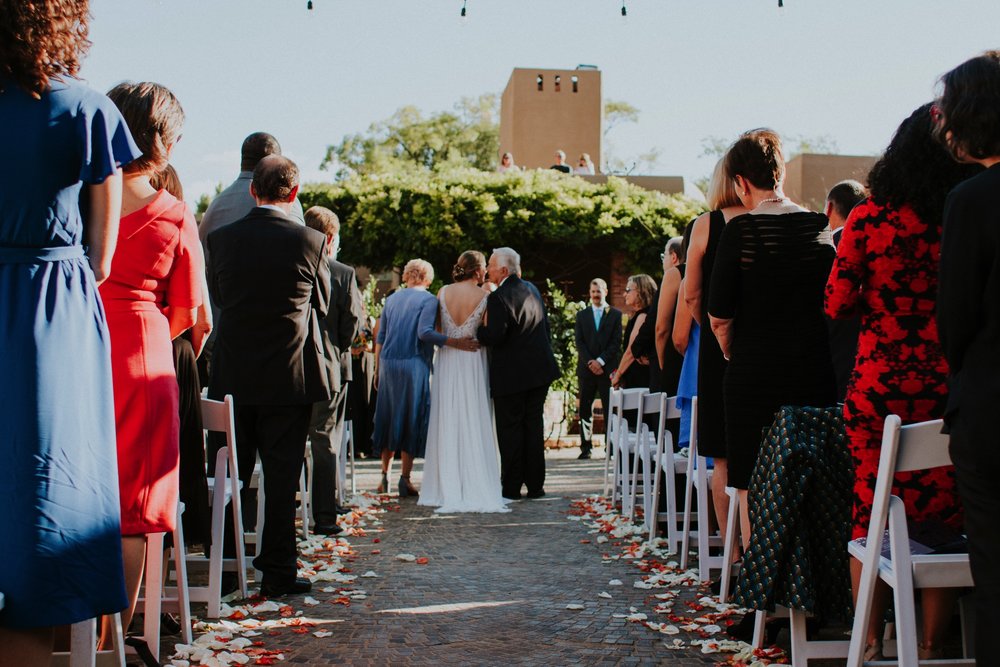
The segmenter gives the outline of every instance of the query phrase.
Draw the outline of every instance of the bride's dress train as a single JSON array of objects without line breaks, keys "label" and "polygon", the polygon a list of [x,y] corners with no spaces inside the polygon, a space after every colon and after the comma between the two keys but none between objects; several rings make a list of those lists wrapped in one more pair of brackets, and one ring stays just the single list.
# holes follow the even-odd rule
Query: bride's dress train
[{"label": "bride's dress train", "polygon": [[[437,350],[431,386],[431,406],[424,469],[418,504],[438,507],[437,512],[509,512],[501,493],[499,459],[492,405],[490,400],[486,351],[469,352],[450,347],[442,347]],[[454,323],[444,303],[445,288],[441,293],[439,306],[443,331],[448,337],[461,338],[474,337],[485,308],[485,298],[460,327]]]}]

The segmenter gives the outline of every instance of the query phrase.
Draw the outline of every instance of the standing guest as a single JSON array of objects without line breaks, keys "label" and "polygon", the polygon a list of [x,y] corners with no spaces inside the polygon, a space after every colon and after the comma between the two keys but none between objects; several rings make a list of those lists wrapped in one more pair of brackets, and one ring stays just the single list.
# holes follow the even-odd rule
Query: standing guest
[{"label": "standing guest", "polygon": [[[258,206],[240,220],[209,234],[206,242],[212,258],[208,285],[221,314],[209,396],[217,399],[231,393],[234,399],[239,476],[243,486],[245,512],[251,513],[249,486],[257,456],[261,459],[265,497],[262,543],[252,564],[262,572],[261,595],[272,597],[311,590],[310,581],[296,578],[295,496],[302,466],[313,403],[330,398],[320,339],[320,319],[326,315],[330,296],[330,279],[324,235],[299,224],[293,216],[300,172],[292,160],[272,154],[257,162],[250,187]],[[232,554],[231,531],[227,531],[226,555]]]},{"label": "standing guest", "polygon": [[[861,316],[857,360],[845,395],[844,418],[855,470],[852,540],[867,536],[877,478],[884,419],[894,413],[907,423],[942,418],[946,408],[948,367],[941,348],[934,319],[944,200],[951,188],[971,174],[970,167],[956,163],[932,135],[931,104],[925,104],[904,121],[868,177],[871,197],[854,208],[847,221],[837,257],[827,283],[826,312],[831,318]],[[956,492],[953,467],[896,474],[893,492],[905,501],[909,517],[923,525],[932,522],[949,526],[957,537],[961,530],[962,515]],[[951,589],[921,589],[924,609],[922,652],[931,654],[938,650],[956,599]],[[868,631],[868,660],[881,653],[881,613],[875,611]],[[881,584],[877,592],[878,607],[884,610],[889,588]],[[851,559],[855,593],[861,570],[860,562]]]},{"label": "standing guest", "polygon": [[595,175],[595,170],[594,165],[588,153],[582,153],[579,159],[578,165],[573,171],[578,175]]},{"label": "standing guest", "polygon": [[149,179],[164,168],[183,128],[184,112],[172,92],[157,83],[121,83],[107,93],[123,116],[143,155],[125,167],[118,244],[108,280],[99,287],[110,330],[121,502],[122,540],[126,582],[130,605],[121,618],[123,627],[128,628],[135,605],[144,564],[146,534],[173,531],[176,521],[179,478],[179,392],[174,368],[172,340],[194,325],[202,297],[203,260],[194,218],[187,206],[164,190],[155,190]]},{"label": "standing guest", "polygon": [[[5,159],[0,160],[0,369],[0,486],[6,498],[0,507],[0,586],[5,606],[0,612],[0,666],[50,665],[54,627],[116,612],[128,605],[123,576],[109,335],[97,288],[110,272],[120,214],[122,178],[120,168],[140,155],[117,108],[107,98],[74,79],[88,46],[89,6],[87,1],[34,3],[0,0],[0,139]],[[88,203],[81,211],[81,193]]]},{"label": "standing guest", "polygon": [[[859,316],[844,316],[837,319],[829,319],[828,326],[832,358],[837,384],[837,402],[843,402],[846,395],[848,381],[854,368],[857,349],[860,321]],[[824,211],[830,222],[834,247],[839,248],[845,223],[852,209],[865,200],[868,195],[866,188],[856,180],[845,180],[835,185],[828,194]]]},{"label": "standing guest", "polygon": [[649,310],[655,297],[656,284],[651,277],[645,274],[630,276],[627,282],[625,292],[625,306],[630,311],[624,334],[623,354],[617,368],[612,372],[611,379],[613,387],[635,388],[648,386],[648,371],[643,364],[634,358],[631,348],[636,336],[647,318]]},{"label": "standing guest", "polygon": [[663,276],[647,316],[631,347],[633,355],[648,364],[649,378],[649,388],[651,392],[665,391],[671,396],[675,395],[683,359],[670,342],[676,303],[683,274],[683,261],[681,251],[683,237],[670,238],[661,254]]},{"label": "standing guest", "polygon": [[438,300],[427,291],[435,275],[431,263],[416,258],[405,265],[401,278],[407,288],[396,292],[387,298],[380,318],[375,347],[377,396],[373,442],[373,451],[382,461],[379,493],[388,492],[388,469],[394,454],[399,452],[401,460],[401,476],[397,484],[400,497],[419,496],[410,479],[414,459],[424,456],[429,418],[430,378],[434,347],[447,345],[469,351],[478,350],[476,340],[450,338],[436,331]]},{"label": "standing guest", "polygon": [[374,405],[373,394],[374,372],[373,337],[371,320],[362,300],[362,311],[358,333],[351,345],[351,379],[347,387],[347,403],[346,418],[352,422],[352,433],[356,455],[361,458],[371,458],[372,454],[371,443]]},{"label": "standing guest", "polygon": [[515,163],[511,152],[504,152],[497,170],[498,173],[505,173],[509,171],[514,172],[520,171],[520,168]]},{"label": "standing guest", "polygon": [[478,341],[490,347],[489,376],[491,393],[494,403],[498,442],[501,458],[501,487],[503,497],[512,500],[521,499],[521,486],[527,486],[527,498],[544,497],[545,464],[544,451],[544,405],[549,385],[558,377],[559,372],[551,346],[551,334],[546,309],[537,288],[521,278],[520,254],[508,247],[495,248],[486,267],[486,279],[498,287],[488,297],[485,322],[477,331]]},{"label": "standing guest", "polygon": [[566,174],[572,173],[572,169],[570,165],[566,164],[566,156],[565,152],[561,150],[557,150],[555,154],[555,163],[549,168]]},{"label": "standing guest", "polygon": [[788,200],[782,189],[785,168],[779,135],[767,128],[745,132],[727,152],[725,170],[735,182],[737,196],[749,212],[726,223],[717,250],[708,307],[712,329],[729,364],[725,374],[724,389],[728,476],[729,485],[739,490],[744,547],[748,546],[750,534],[747,497],[750,479],[764,434],[782,405],[825,407],[835,405],[835,386],[823,309],[823,290],[835,254],[825,216],[807,210]]},{"label": "standing guest", "polygon": [[728,221],[747,212],[737,195],[734,179],[726,172],[724,155],[716,164],[708,186],[707,199],[710,211],[698,217],[692,227],[690,243],[687,250],[687,265],[684,282],[684,299],[695,321],[699,323],[699,357],[697,379],[698,407],[697,425],[698,431],[698,455],[713,458],[714,468],[711,481],[711,494],[714,512],[721,535],[725,538],[729,504],[729,497],[725,490],[728,485],[728,467],[726,457],[726,439],[723,392],[723,384],[727,363],[708,320],[708,298],[719,241]]},{"label": "standing guest", "polygon": [[682,357],[682,366],[679,374],[676,393],[678,406],[681,411],[678,436],[673,440],[680,449],[690,445],[690,434],[693,400],[698,395],[697,374],[699,358],[700,334],[700,325],[693,317],[691,311],[684,298],[687,248],[690,242],[694,220],[685,229],[679,254],[680,261],[676,268],[682,277],[678,288],[679,296],[675,298],[675,313],[672,320],[671,343],[675,352]]},{"label": "standing guest", "polygon": [[[202,388],[198,372],[197,359],[212,328],[211,311],[207,294],[207,277],[201,272],[202,303],[198,307],[194,326],[172,340],[174,366],[179,390],[179,498],[185,507],[182,517],[186,545],[202,544],[206,554],[211,541],[211,514],[207,481],[204,436],[200,401]],[[179,177],[173,166],[168,163],[164,169],[151,176],[150,183],[155,190],[164,190],[180,201],[184,200],[183,188]]]},{"label": "standing guest", "polygon": [[[258,205],[250,189],[254,169],[261,159],[270,155],[282,155],[281,148],[276,138],[266,132],[255,132],[246,137],[241,148],[241,162],[240,173],[234,182],[213,198],[202,218],[199,228],[199,236],[203,246],[207,265],[207,271],[211,271],[211,258],[207,243],[208,236],[215,231],[241,219]],[[301,205],[296,197],[291,207],[289,215],[300,224],[305,224]],[[209,337],[205,352],[206,360],[210,366],[217,333],[213,332]],[[211,300],[213,319],[217,331],[220,323],[220,309],[216,303]],[[219,446],[225,446],[219,439]],[[213,439],[216,434],[209,434]]]},{"label": "standing guest", "polygon": [[316,533],[330,535],[342,532],[336,521],[338,513],[346,512],[337,504],[337,453],[341,447],[347,403],[347,388],[352,379],[351,346],[358,332],[363,307],[354,269],[336,260],[340,245],[340,221],[334,212],[322,206],[313,206],[305,212],[306,226],[325,234],[327,259],[331,276],[331,295],[328,313],[321,323],[321,334],[331,398],[314,404],[309,432],[313,471],[311,494]]},{"label": "standing guest", "polygon": [[1000,260],[1000,123],[997,104],[1000,99],[1000,52],[995,49],[967,61],[944,76],[937,132],[958,161],[979,164],[987,170],[954,188],[945,205],[937,319],[944,353],[950,367],[949,394],[945,417],[950,433],[950,452],[957,471],[958,490],[964,507],[976,607],[976,655],[986,662],[1000,631],[996,610],[1000,600],[1000,524],[995,513],[1000,503],[1000,452],[996,446],[996,407],[1000,402],[1000,306],[1000,276],[995,268]]},{"label": "standing guest", "polygon": [[606,300],[608,291],[606,282],[601,277],[591,280],[589,292],[591,305],[577,313],[575,323],[575,339],[578,357],[577,374],[579,390],[579,409],[581,432],[581,448],[580,459],[591,458],[593,428],[592,411],[595,397],[599,399],[606,419],[608,414],[610,387],[610,369],[616,368],[620,353],[622,334],[622,312],[608,304]]}]

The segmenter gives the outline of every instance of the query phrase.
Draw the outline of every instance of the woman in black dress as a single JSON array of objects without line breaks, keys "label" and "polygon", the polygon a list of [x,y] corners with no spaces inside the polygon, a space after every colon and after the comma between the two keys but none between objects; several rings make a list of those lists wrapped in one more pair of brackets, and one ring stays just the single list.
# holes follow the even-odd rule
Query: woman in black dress
[{"label": "woman in black dress", "polygon": [[718,245],[727,222],[737,216],[747,212],[737,195],[733,179],[725,170],[725,155],[716,165],[709,183],[707,200],[711,211],[700,216],[695,220],[687,253],[687,267],[684,282],[684,299],[693,316],[700,326],[697,387],[698,403],[698,455],[714,458],[714,470],[711,482],[712,500],[720,532],[724,539],[730,497],[724,492],[728,482],[723,394],[723,379],[727,365],[717,340],[708,323],[707,300]]},{"label": "woman in black dress", "polygon": [[1000,600],[1000,525],[995,512],[1000,502],[1000,449],[996,445],[997,406],[1000,402],[1000,275],[996,269],[1000,261],[1000,115],[997,110],[1000,97],[1000,51],[990,51],[964,63],[942,77],[944,88],[937,116],[939,134],[959,161],[979,164],[988,169],[953,188],[945,204],[937,310],[937,319],[941,343],[949,366],[949,397],[945,417],[950,430],[950,452],[955,465],[960,498],[964,506],[971,567],[975,584],[976,654],[985,663],[994,650],[993,642],[1000,634],[1000,617],[995,613]]},{"label": "woman in black dress", "polygon": [[836,389],[823,310],[824,289],[835,254],[826,216],[806,210],[790,201],[783,193],[784,162],[779,136],[770,129],[758,129],[743,134],[728,151],[725,168],[734,180],[738,196],[749,213],[734,218],[724,228],[717,251],[708,306],[711,327],[729,364],[723,381],[729,484],[739,490],[744,547],[748,545],[750,531],[746,493],[764,434],[782,405],[825,407],[836,404]]},{"label": "woman in black dress", "polygon": [[639,274],[630,277],[627,282],[625,292],[625,305],[629,315],[623,339],[623,355],[618,367],[612,373],[610,378],[613,387],[634,388],[649,386],[648,368],[633,356],[631,348],[637,334],[648,316],[648,312],[656,296],[656,282],[647,274]]}]

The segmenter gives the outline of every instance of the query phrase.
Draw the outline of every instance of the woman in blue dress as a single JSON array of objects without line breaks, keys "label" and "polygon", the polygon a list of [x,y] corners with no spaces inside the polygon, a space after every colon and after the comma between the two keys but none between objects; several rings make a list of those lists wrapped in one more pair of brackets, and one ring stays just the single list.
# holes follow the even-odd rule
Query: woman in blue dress
[{"label": "woman in blue dress", "polygon": [[379,322],[375,351],[375,375],[378,392],[374,420],[373,451],[381,460],[382,477],[378,492],[388,492],[388,469],[395,452],[400,452],[401,474],[398,486],[400,497],[418,494],[410,482],[413,458],[424,456],[430,411],[430,376],[435,345],[450,345],[464,349],[479,349],[475,340],[449,338],[436,330],[438,299],[427,291],[434,277],[433,267],[425,260],[413,259],[403,269],[402,280],[407,288],[396,292],[387,298]]},{"label": "woman in blue dress", "polygon": [[0,485],[5,497],[0,506],[0,587],[5,603],[0,615],[0,665],[48,665],[51,659],[54,627],[121,610],[126,604],[121,551],[114,415],[108,334],[97,286],[108,275],[115,243],[121,202],[121,167],[140,155],[120,115],[109,99],[73,79],[87,46],[88,2],[58,0],[42,3],[0,0],[0,141],[4,158],[0,163],[0,358]]}]

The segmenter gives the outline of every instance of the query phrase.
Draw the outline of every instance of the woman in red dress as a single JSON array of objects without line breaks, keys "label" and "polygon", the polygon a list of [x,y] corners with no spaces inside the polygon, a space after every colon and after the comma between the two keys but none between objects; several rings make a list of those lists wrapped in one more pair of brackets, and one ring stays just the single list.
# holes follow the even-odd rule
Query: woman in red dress
[{"label": "woman in red dress", "polygon": [[[920,107],[902,123],[882,158],[873,167],[868,178],[871,197],[854,208],[848,219],[826,289],[825,310],[831,318],[845,318],[860,312],[861,324],[855,367],[849,381],[844,408],[844,418],[855,467],[853,538],[865,537],[870,520],[885,416],[896,413],[906,424],[943,417],[947,396],[947,368],[934,320],[944,201],[951,188],[970,175],[969,167],[956,164],[932,136],[931,104]],[[961,533],[962,515],[956,493],[953,467],[897,474],[893,492],[904,500],[911,520]],[[947,589],[924,589],[923,652],[935,650],[952,611],[953,599]],[[880,653],[880,613],[874,613],[868,639],[867,660]],[[851,566],[856,591],[861,564],[853,559]],[[887,588],[883,588],[882,604],[886,603]]]},{"label": "woman in red dress", "polygon": [[194,218],[185,204],[163,190],[156,191],[149,182],[152,175],[163,169],[180,134],[184,114],[178,101],[168,89],[153,83],[121,83],[108,93],[128,125],[143,156],[125,167],[118,244],[108,280],[99,287],[110,330],[122,519],[121,524],[126,583],[130,606],[122,615],[126,629],[134,609],[143,568],[146,534],[171,531],[175,526],[178,498],[179,438],[178,386],[173,363],[172,340],[195,323],[195,312],[202,300],[199,276],[203,273],[203,261]]}]

